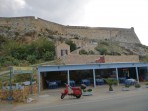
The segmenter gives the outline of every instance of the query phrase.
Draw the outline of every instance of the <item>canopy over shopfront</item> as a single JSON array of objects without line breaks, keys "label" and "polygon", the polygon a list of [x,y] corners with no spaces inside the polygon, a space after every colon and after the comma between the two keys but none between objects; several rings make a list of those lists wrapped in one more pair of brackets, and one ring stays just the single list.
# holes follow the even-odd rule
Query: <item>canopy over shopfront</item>
[{"label": "canopy over shopfront", "polygon": [[[66,81],[69,85],[70,83],[70,79],[71,73],[69,72],[74,71],[78,71],[76,72],[83,70],[91,70],[92,72],[93,82],[93,86],[96,87],[96,71],[99,70],[106,69],[104,70],[109,69],[114,69],[114,71],[119,85],[119,74],[120,76],[119,72],[121,72],[120,70],[126,71],[124,70],[127,69],[132,68],[129,70],[133,70],[132,73],[133,71],[133,76],[137,81],[138,83],[139,81],[140,67],[141,69],[145,68],[147,73],[148,71],[148,63],[141,63],[137,62],[139,63],[100,63],[84,64],[67,65],[48,65],[38,66],[38,74],[39,86],[38,90],[39,88],[39,92],[40,94],[41,86],[41,77],[42,73],[46,73],[46,76],[49,74],[45,72],[65,72],[66,74]],[[52,75],[51,73],[50,77]],[[58,76],[58,73],[57,74]]]}]

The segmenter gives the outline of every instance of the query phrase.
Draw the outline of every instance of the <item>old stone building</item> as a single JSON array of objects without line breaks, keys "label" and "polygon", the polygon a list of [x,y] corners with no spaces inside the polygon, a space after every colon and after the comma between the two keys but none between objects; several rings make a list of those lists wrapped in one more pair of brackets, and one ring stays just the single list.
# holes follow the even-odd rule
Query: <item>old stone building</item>
[{"label": "old stone building", "polygon": [[56,54],[57,58],[59,58],[63,56],[69,55],[70,53],[70,46],[64,43],[57,45],[56,48]]}]

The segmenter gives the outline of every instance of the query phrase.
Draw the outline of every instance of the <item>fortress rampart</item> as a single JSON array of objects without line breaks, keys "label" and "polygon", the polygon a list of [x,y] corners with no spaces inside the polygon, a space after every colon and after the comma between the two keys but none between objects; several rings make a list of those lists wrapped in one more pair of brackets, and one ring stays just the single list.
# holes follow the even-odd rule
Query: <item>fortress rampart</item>
[{"label": "fortress rampart", "polygon": [[53,31],[58,31],[58,33],[63,34],[65,34],[65,26],[55,23],[44,20],[40,18],[38,18],[36,22],[36,24],[39,24],[37,26],[41,27],[45,29],[49,29]]},{"label": "fortress rampart", "polygon": [[71,26],[67,26],[66,29],[67,33],[75,35],[80,35],[78,36],[85,37],[91,39],[95,39],[99,40],[106,39],[110,39],[114,41],[117,41],[129,43],[140,43],[140,42],[136,34],[135,33],[133,28],[128,28],[130,29],[124,28],[107,28],[101,27],[103,28],[99,27],[85,27]]},{"label": "fortress rampart", "polygon": [[0,17],[0,26],[3,26],[10,27],[14,30],[20,31],[25,30],[29,30],[35,28],[34,24],[35,20],[35,17],[31,16],[26,16],[28,17],[11,17],[13,18]]},{"label": "fortress rampart", "polygon": [[25,17],[10,17],[12,18],[4,17],[0,17],[0,26],[5,26],[13,28],[13,30],[20,31],[34,30],[39,33],[42,29],[43,31],[47,29],[52,31],[56,31],[60,34],[64,36],[65,36],[65,38],[71,35],[75,35],[81,38],[95,39],[96,40],[109,39],[115,41],[130,43],[140,43],[140,42],[134,30],[134,28],[114,28],[96,27],[91,27],[73,26],[66,26],[55,23],[41,19],[42,18],[36,18],[33,16],[29,16]]}]

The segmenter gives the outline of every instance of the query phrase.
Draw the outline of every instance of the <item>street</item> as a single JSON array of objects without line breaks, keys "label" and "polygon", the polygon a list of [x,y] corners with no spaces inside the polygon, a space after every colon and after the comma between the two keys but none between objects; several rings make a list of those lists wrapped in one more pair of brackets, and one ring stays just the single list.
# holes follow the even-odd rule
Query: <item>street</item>
[{"label": "street", "polygon": [[64,100],[59,104],[51,105],[47,105],[43,107],[39,106],[34,108],[31,108],[19,109],[19,111],[148,111],[148,93],[146,92],[137,92],[139,93],[129,94],[131,95],[126,94],[122,95],[112,96],[108,98],[99,98],[91,100],[85,101],[87,100],[83,101],[81,99],[65,100],[64,102]]}]

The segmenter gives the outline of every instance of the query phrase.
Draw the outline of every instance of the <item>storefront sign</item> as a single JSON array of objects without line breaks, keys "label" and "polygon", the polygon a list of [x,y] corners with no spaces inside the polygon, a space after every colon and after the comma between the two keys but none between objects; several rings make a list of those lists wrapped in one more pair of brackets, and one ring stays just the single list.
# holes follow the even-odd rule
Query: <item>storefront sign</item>
[{"label": "storefront sign", "polygon": [[33,73],[33,67],[12,67],[12,70],[13,74],[28,74]]}]

